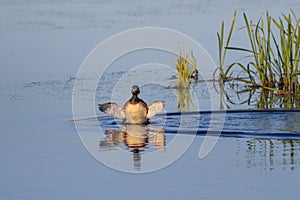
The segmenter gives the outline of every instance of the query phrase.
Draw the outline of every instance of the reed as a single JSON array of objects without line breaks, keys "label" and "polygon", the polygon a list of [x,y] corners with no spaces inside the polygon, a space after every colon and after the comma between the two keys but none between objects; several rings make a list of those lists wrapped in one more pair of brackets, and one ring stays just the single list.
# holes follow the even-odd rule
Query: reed
[{"label": "reed", "polygon": [[177,84],[177,88],[189,88],[191,82],[191,78],[192,79],[196,81],[198,80],[198,72],[196,60],[194,56],[193,55],[192,51],[189,50],[187,54],[182,50],[179,50],[179,53],[175,52],[176,58],[176,62],[173,64],[176,66],[177,72],[178,81]]},{"label": "reed", "polygon": [[[236,10],[232,18],[231,25],[229,30],[228,35],[225,43],[224,25],[224,21],[222,21],[220,32],[217,33],[219,50],[219,67],[217,70],[219,70],[219,75],[218,80],[222,83],[223,83],[232,75],[229,75],[230,70],[233,65],[234,67],[234,63],[229,65],[225,71],[224,66],[224,64],[227,52],[227,48],[229,44],[233,31],[236,19]],[[216,71],[214,73],[214,78],[215,76]]]},{"label": "reed", "polygon": [[[300,20],[291,8],[291,14],[287,15],[283,14],[277,21],[266,12],[266,19],[260,18],[256,24],[251,21],[244,12],[243,16],[246,30],[250,45],[250,48],[236,47],[232,47],[226,46],[225,49],[230,50],[234,50],[246,52],[251,54],[246,56],[252,58],[251,60],[245,63],[240,62],[231,64],[226,73],[230,73],[232,66],[237,65],[240,67],[241,71],[248,75],[248,80],[242,80],[249,83],[254,87],[261,87],[265,89],[276,91],[286,91],[289,93],[296,93],[300,90],[298,78],[299,74],[300,52],[299,53],[300,42],[300,27],[299,29]],[[278,37],[275,34],[274,29],[279,32]],[[218,39],[220,42],[220,38],[218,35]],[[237,76],[236,80],[240,80]],[[221,29],[222,31],[223,23]]]},{"label": "reed", "polygon": [[250,49],[243,48],[239,47],[226,47],[227,49],[234,50],[242,51],[250,53],[250,55],[254,59],[245,64],[239,62],[238,65],[248,76],[250,83],[255,87],[274,87],[275,82],[274,78],[275,78],[273,69],[272,68],[272,62],[271,58],[274,53],[271,47],[271,19],[267,12],[266,19],[267,25],[265,29],[265,24],[263,19],[260,19],[257,24],[253,24],[252,20],[248,20],[248,19],[245,13],[243,15],[246,29],[249,40],[250,45]]},{"label": "reed", "polygon": [[297,18],[295,13],[291,8],[291,12],[295,21],[295,26],[292,20],[291,14],[288,15],[282,14],[282,18],[279,18],[279,20],[271,19],[276,26],[280,32],[279,36],[280,46],[274,37],[274,42],[276,46],[277,50],[278,58],[278,63],[282,69],[282,73],[280,77],[279,86],[283,89],[287,91],[295,93],[299,88],[298,75],[299,77],[299,67],[300,57],[299,53],[300,41],[300,27],[299,29],[300,18]]}]

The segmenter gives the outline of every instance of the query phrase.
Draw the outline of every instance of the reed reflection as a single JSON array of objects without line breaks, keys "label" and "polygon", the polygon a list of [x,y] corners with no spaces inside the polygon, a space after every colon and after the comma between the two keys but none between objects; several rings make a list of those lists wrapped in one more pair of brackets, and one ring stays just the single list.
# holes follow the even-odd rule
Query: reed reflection
[{"label": "reed reflection", "polygon": [[196,109],[191,97],[190,90],[190,88],[176,88],[178,95],[178,105],[177,103],[178,112],[188,112],[192,111]]},{"label": "reed reflection", "polygon": [[224,84],[214,84],[216,92],[220,94],[220,110],[226,109],[230,109],[231,105],[237,106],[235,105],[248,105],[258,109],[272,109],[276,108],[291,109],[300,109],[300,96],[298,93],[294,94],[291,94],[274,91],[269,90],[261,88],[245,88],[241,89],[239,85],[232,85],[226,86],[226,88]]},{"label": "reed reflection", "polygon": [[122,125],[121,130],[110,129],[105,131],[106,136],[106,140],[100,141],[99,147],[103,150],[108,150],[113,149],[118,146],[122,147],[122,145],[125,145],[126,149],[132,152],[133,156],[133,165],[136,170],[139,171],[141,167],[141,152],[147,149],[163,149],[166,144],[164,132],[162,129],[153,128],[148,125],[135,125],[132,124],[128,125]]},{"label": "reed reflection", "polygon": [[270,171],[278,169],[289,170],[293,170],[300,165],[300,140],[276,140],[254,139],[247,139],[246,144],[246,148],[241,148],[240,144],[235,154],[240,155],[244,156],[237,158],[237,165],[243,165],[242,160],[246,160],[246,167],[250,168],[255,167],[255,168],[260,167],[264,170]]}]

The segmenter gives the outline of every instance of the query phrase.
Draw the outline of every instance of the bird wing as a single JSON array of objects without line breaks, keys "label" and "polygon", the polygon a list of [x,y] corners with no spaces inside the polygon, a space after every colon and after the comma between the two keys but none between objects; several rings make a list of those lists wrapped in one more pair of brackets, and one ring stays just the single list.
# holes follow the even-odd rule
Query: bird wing
[{"label": "bird wing", "polygon": [[98,104],[99,108],[99,110],[103,112],[113,116],[121,119],[125,119],[125,113],[123,108],[117,104],[116,103],[108,102],[110,103]]},{"label": "bird wing", "polygon": [[148,107],[147,119],[150,119],[151,118],[156,114],[163,111],[164,107],[164,102],[162,101],[156,101],[154,102],[149,106]]}]

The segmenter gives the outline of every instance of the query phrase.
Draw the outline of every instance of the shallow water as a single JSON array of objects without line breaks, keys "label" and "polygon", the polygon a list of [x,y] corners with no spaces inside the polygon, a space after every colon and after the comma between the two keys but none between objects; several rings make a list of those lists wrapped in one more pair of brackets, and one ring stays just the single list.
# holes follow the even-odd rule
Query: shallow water
[{"label": "shallow water", "polygon": [[[0,123],[1,127],[0,142],[0,199],[7,199],[172,199],[230,199],[276,199],[297,198],[299,189],[300,152],[299,137],[299,110],[288,111],[250,112],[244,109],[264,108],[265,100],[258,91],[249,99],[250,93],[235,94],[233,90],[227,89],[230,100],[224,95],[218,95],[220,90],[211,82],[202,82],[197,84],[189,91],[182,91],[153,84],[143,85],[141,96],[146,102],[166,100],[166,114],[155,116],[150,125],[150,135],[145,129],[139,130],[145,134],[136,138],[136,132],[125,139],[122,135],[116,139],[122,126],[113,122],[116,120],[97,111],[98,120],[83,120],[79,125],[88,132],[85,139],[90,139],[91,148],[100,155],[104,152],[110,152],[117,148],[128,153],[128,158],[111,157],[112,160],[120,159],[120,165],[131,167],[132,171],[142,171],[147,165],[146,154],[162,150],[169,153],[168,146],[177,135],[182,135],[182,142],[192,139],[192,144],[188,149],[176,162],[165,168],[151,173],[141,174],[122,173],[106,166],[93,157],[86,149],[79,136],[72,120],[72,90],[78,68],[91,49],[111,35],[131,28],[153,26],[172,28],[186,33],[202,44],[209,52],[214,60],[218,60],[216,33],[222,20],[229,22],[235,8],[241,18],[243,10],[251,17],[258,19],[267,8],[274,17],[292,7],[299,14],[300,6],[298,1],[219,1],[129,1],[108,1],[86,0],[44,1],[28,0],[24,1],[4,0],[0,2],[0,52],[1,68],[0,91]],[[115,61],[99,82],[95,103],[107,102],[118,95],[112,96],[112,90],[125,98],[117,99],[121,105],[131,96],[124,86],[115,89],[115,84],[131,67],[150,62],[157,62],[171,66],[172,54],[149,51],[125,56]],[[220,103],[217,108],[230,110],[243,109],[243,112],[227,112],[223,131],[212,151],[203,159],[198,158],[200,148],[204,141],[204,136],[211,114],[208,112],[217,99]],[[178,96],[192,97],[189,106],[179,108],[184,111],[196,111],[196,113],[178,114]],[[272,100],[272,108],[290,108],[285,105],[286,99],[277,97]],[[165,80],[167,85],[174,85],[173,73],[169,74],[161,73],[161,79]],[[242,36],[237,34],[233,44],[239,45],[247,43]],[[94,131],[101,123],[102,131]],[[132,132],[130,128],[125,127],[125,132]],[[183,126],[178,132],[178,124]],[[141,149],[135,150],[139,144]],[[237,27],[242,23],[238,20]],[[83,98],[90,100],[89,96]]]}]

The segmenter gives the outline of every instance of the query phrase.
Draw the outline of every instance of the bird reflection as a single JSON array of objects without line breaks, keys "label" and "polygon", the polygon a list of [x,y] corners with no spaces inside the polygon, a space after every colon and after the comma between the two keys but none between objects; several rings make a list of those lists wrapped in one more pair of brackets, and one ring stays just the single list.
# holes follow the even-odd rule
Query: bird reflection
[{"label": "bird reflection", "polygon": [[135,170],[139,171],[141,167],[141,151],[144,151],[149,148],[162,149],[164,148],[166,143],[165,138],[164,131],[161,129],[153,128],[149,125],[138,125],[131,124],[127,125],[122,125],[120,130],[109,129],[105,131],[106,136],[105,140],[100,141],[100,149],[110,149],[117,146],[125,145],[127,149],[133,153],[133,165]]}]

